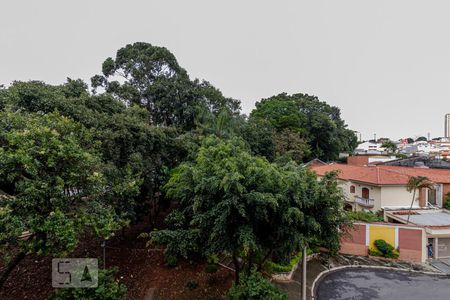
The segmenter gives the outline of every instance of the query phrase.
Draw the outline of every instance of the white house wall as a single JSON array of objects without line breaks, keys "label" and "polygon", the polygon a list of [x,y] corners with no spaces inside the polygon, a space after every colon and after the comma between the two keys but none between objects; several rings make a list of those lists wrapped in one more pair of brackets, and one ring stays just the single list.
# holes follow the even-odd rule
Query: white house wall
[{"label": "white house wall", "polygon": [[[381,186],[381,207],[410,207],[412,198],[412,194],[406,190],[406,186]],[[419,193],[417,190],[413,207],[419,207]]]},{"label": "white house wall", "polygon": [[[339,180],[340,186],[345,196],[348,201],[354,202],[355,198],[355,195],[361,197],[362,195],[362,190],[364,187],[369,189],[369,198],[374,200],[374,207],[370,209],[375,212],[380,210],[385,207],[399,208],[408,207],[411,205],[412,194],[406,190],[406,186],[378,186],[355,182],[348,181],[344,180]],[[419,192],[416,192],[416,199],[414,202],[413,207],[419,207]],[[350,193],[350,188],[352,185],[355,186],[355,193]],[[358,212],[364,208],[356,204],[355,207]]]}]

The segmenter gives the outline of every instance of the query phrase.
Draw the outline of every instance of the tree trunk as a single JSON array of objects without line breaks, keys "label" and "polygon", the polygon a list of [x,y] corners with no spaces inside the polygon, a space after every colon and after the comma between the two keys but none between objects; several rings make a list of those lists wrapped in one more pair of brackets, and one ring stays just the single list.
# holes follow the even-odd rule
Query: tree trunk
[{"label": "tree trunk", "polygon": [[235,283],[236,285],[239,284],[240,270],[239,261],[238,261],[236,253],[233,253],[232,259],[235,267]]},{"label": "tree trunk", "polygon": [[264,264],[267,259],[272,255],[273,251],[273,249],[272,249],[270,250],[269,250],[267,254],[263,258],[258,265],[257,271],[259,272],[261,271]]},{"label": "tree trunk", "polygon": [[252,269],[253,263],[253,251],[250,250],[249,252],[248,261],[248,269],[246,271],[247,274],[249,275]]},{"label": "tree trunk", "polygon": [[412,209],[413,204],[415,199],[416,189],[414,189],[413,193],[413,197],[411,203],[410,208],[408,213],[407,222],[406,224],[409,224],[409,221]]},{"label": "tree trunk", "polygon": [[3,273],[0,278],[0,290],[2,289],[6,281],[11,273],[21,261],[25,258],[26,254],[25,252],[19,252],[17,256],[14,259],[14,260],[9,263],[7,267]]}]

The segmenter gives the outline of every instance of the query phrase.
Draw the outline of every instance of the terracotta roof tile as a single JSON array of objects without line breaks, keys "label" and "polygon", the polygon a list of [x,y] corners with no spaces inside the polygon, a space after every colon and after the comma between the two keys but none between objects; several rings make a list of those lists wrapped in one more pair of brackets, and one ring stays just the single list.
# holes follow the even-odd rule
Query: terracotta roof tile
[{"label": "terracotta roof tile", "polygon": [[360,166],[341,164],[328,164],[330,165],[318,166],[312,166],[311,169],[321,176],[328,172],[335,170],[339,171],[338,178],[346,180],[351,180],[369,183],[379,185],[406,185],[410,177],[425,176],[430,180],[436,183],[450,183],[450,170],[425,168],[418,168],[394,166],[387,166],[383,165],[379,166]]}]

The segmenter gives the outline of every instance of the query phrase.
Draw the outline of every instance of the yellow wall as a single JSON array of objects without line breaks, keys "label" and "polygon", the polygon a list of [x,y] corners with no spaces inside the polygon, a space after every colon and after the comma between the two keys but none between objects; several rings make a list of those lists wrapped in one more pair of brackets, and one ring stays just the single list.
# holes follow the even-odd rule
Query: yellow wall
[{"label": "yellow wall", "polygon": [[386,241],[388,243],[395,247],[395,228],[393,225],[392,227],[382,226],[370,225],[370,235],[369,246],[371,249],[375,248],[374,245],[374,241],[378,239],[382,239]]}]

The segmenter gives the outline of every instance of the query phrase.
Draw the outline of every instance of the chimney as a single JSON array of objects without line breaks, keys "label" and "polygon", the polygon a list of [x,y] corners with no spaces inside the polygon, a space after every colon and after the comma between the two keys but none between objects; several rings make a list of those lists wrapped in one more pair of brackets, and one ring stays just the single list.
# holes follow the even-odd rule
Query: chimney
[{"label": "chimney", "polygon": [[427,206],[427,202],[426,197],[427,189],[425,188],[423,188],[419,190],[419,206],[422,207],[422,208]]}]

